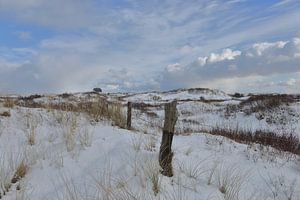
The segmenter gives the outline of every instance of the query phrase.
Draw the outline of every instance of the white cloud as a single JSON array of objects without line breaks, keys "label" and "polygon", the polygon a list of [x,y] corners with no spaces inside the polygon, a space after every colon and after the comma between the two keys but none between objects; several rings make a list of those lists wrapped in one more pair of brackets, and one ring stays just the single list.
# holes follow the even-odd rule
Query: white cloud
[{"label": "white cloud", "polygon": [[173,72],[180,71],[182,67],[179,63],[174,63],[176,64],[171,64],[166,67],[168,68],[166,68],[168,72]]},{"label": "white cloud", "polygon": [[235,58],[236,57],[241,55],[241,51],[233,51],[230,49],[224,49],[222,53],[221,54],[217,54],[213,53],[208,57],[208,61],[212,63],[217,62],[223,61],[226,60],[234,60]]},{"label": "white cloud", "polygon": [[297,83],[296,79],[291,78],[291,80],[290,78],[287,82],[287,85],[292,86],[296,84]]},{"label": "white cloud", "polygon": [[226,48],[228,49],[224,49],[220,54],[216,53],[212,53],[208,56],[202,57],[198,57],[198,59],[197,60],[200,65],[203,66],[209,63],[222,62],[220,61],[229,60],[233,60],[237,57],[241,55],[241,51],[233,51],[232,49]]},{"label": "white cloud", "polygon": [[[300,49],[298,47],[298,38],[294,38],[286,42],[281,41],[270,43],[265,42],[253,44],[251,48],[242,51],[227,49],[224,50],[220,53],[214,53],[206,57],[200,57],[194,62],[186,66],[180,68],[180,71],[172,70],[165,70],[164,76],[162,81],[162,85],[165,89],[177,87],[206,86],[214,86],[216,82],[228,83],[233,79],[246,79],[253,76],[268,77],[277,74],[287,74],[295,72],[300,72],[300,57],[293,56],[300,53]],[[298,82],[294,79],[290,79],[285,82],[285,86],[293,86]]]},{"label": "white cloud", "polygon": [[271,43],[266,42],[262,43],[257,43],[253,45],[253,48],[260,57],[263,53],[263,52],[268,50],[269,49],[280,48],[284,48],[284,46],[288,43],[285,41],[277,41],[279,42]]}]

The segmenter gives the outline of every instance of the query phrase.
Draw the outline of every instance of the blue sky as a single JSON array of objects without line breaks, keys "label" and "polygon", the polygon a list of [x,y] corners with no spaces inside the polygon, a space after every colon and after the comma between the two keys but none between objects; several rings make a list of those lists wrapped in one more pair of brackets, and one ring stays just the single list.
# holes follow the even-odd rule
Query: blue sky
[{"label": "blue sky", "polygon": [[154,0],[150,1],[132,0],[28,0],[0,0],[0,93],[41,93],[85,91],[95,87],[100,87],[109,92],[128,91],[164,90],[187,87],[205,87],[221,89],[227,92],[277,92],[300,93],[300,0],[206,0]]}]

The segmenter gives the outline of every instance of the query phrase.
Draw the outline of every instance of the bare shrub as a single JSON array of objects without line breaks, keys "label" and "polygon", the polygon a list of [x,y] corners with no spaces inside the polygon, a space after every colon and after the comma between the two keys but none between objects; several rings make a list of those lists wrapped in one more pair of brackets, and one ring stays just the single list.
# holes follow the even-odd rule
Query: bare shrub
[{"label": "bare shrub", "polygon": [[285,133],[281,134],[280,135],[270,131],[258,130],[257,130],[253,132],[249,130],[242,130],[237,127],[236,128],[236,129],[225,128],[215,127],[210,130],[209,133],[213,135],[218,135],[223,136],[241,143],[252,144],[250,143],[255,143],[267,146],[270,146],[280,151],[284,151],[299,155],[300,155],[300,143],[299,138],[295,135],[290,133],[290,134]]},{"label": "bare shrub", "polygon": [[[250,96],[247,100],[243,101],[240,103],[240,107],[242,108],[246,107],[246,109],[244,109],[245,113],[248,114],[260,112],[264,112],[265,111],[274,109],[279,107],[283,105],[288,105],[296,101],[295,97],[293,95],[281,94],[262,94],[258,95],[254,95]],[[248,109],[247,107],[248,105]]]},{"label": "bare shrub", "polygon": [[227,118],[231,116],[235,116],[236,112],[240,109],[239,106],[240,105],[231,104],[227,104],[225,108],[224,114],[225,118]]}]

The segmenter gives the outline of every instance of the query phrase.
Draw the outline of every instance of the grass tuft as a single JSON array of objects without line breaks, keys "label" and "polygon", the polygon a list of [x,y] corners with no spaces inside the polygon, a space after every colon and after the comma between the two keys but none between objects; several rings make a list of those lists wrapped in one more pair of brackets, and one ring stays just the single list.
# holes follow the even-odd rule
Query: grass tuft
[{"label": "grass tuft", "polygon": [[23,178],[24,178],[28,171],[28,167],[29,168],[27,164],[23,161],[21,161],[19,165],[17,167],[14,175],[11,181],[12,184],[16,183]]}]

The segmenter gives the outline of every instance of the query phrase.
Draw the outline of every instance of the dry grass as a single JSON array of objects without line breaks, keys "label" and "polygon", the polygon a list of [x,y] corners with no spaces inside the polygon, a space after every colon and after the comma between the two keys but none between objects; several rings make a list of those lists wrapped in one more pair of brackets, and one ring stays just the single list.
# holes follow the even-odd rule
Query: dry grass
[{"label": "dry grass", "polygon": [[23,178],[27,173],[29,167],[27,163],[25,162],[24,155],[23,153],[19,153],[13,152],[15,153],[9,152],[11,153],[5,152],[7,153],[0,154],[0,199],[7,194],[10,190],[13,184],[17,182]]},{"label": "dry grass", "polygon": [[5,128],[5,125],[2,123],[0,123],[0,138],[4,132]]},{"label": "dry grass", "polygon": [[142,135],[137,135],[139,136],[135,136],[131,139],[131,143],[133,148],[136,152],[139,152],[141,149],[143,142],[143,140]]},{"label": "dry grass", "polygon": [[179,177],[173,182],[177,183],[172,186],[172,190],[168,191],[164,194],[164,198],[161,199],[168,200],[187,200],[188,198],[186,191],[186,187],[183,183],[184,181]]},{"label": "dry grass", "polygon": [[26,121],[25,124],[26,122],[24,129],[25,129],[24,132],[25,130],[28,145],[32,146],[35,145],[36,141],[36,129],[38,125],[36,118],[29,112],[27,113],[26,113],[25,117]]},{"label": "dry grass", "polygon": [[99,97],[94,100],[95,101],[89,102],[87,102],[79,104],[79,107],[83,108],[82,110],[86,112],[90,117],[92,120],[97,122],[101,120],[109,118],[109,105],[107,100],[103,98]]},{"label": "dry grass", "polygon": [[13,184],[17,182],[23,178],[24,178],[28,171],[28,167],[29,168],[27,164],[23,161],[21,161],[19,165],[17,167],[14,175],[11,181],[12,185]]},{"label": "dry grass", "polygon": [[[31,108],[44,108],[50,111],[55,110],[82,113],[86,113],[90,118],[94,122],[98,122],[102,120],[112,120],[113,125],[117,126],[121,128],[126,128],[126,116],[122,104],[119,102],[115,102],[109,101],[103,96],[98,96],[91,98],[78,99],[72,94],[65,93],[57,96],[63,99],[67,99],[67,101],[62,101],[58,100],[58,102],[53,102],[47,103],[43,102],[39,102],[33,101],[37,98],[43,97],[39,95],[34,95],[27,97],[23,97],[19,98],[17,102],[12,104],[15,105]],[[7,105],[12,99],[6,98]]]},{"label": "dry grass", "polygon": [[[54,199],[61,200],[79,200],[83,199],[82,196],[81,192],[80,194],[80,189],[75,183],[73,179],[68,177],[64,174],[62,174],[59,178],[59,180],[63,186],[62,188],[56,188],[56,198]],[[87,193],[86,196],[87,197],[88,197]]]},{"label": "dry grass", "polygon": [[160,168],[159,163],[155,160],[149,160],[145,163],[144,170],[145,176],[151,181],[152,185],[152,189],[154,193],[155,197],[161,190],[161,179]]},{"label": "dry grass", "polygon": [[63,138],[68,152],[69,152],[73,151],[76,145],[76,138],[78,125],[78,121],[77,117],[74,113],[70,112],[66,112],[63,118],[61,125],[62,132],[63,134]]},{"label": "dry grass", "polygon": [[204,170],[203,162],[207,159],[203,160],[202,160],[192,164],[193,163],[189,163],[183,164],[183,171],[186,175],[187,177],[192,179],[199,180],[201,176],[202,175],[207,172],[205,171],[207,170]]},{"label": "dry grass", "polygon": [[300,194],[298,188],[296,188],[297,179],[296,178],[292,179],[290,179],[285,176],[281,174],[273,174],[272,177],[269,173],[266,177],[261,177],[265,183],[268,189],[269,189],[265,195],[265,199],[270,199],[279,200],[283,199],[292,200],[297,200],[300,198]]},{"label": "dry grass", "polygon": [[22,187],[19,183],[17,187],[16,186],[15,196],[15,200],[30,200],[30,194],[27,194],[27,189],[24,185],[24,184],[23,182]]},{"label": "dry grass", "polygon": [[10,117],[11,115],[9,111],[5,111],[1,113],[0,112],[0,116],[5,117]]},{"label": "dry grass", "polygon": [[4,98],[3,105],[3,106],[9,108],[13,108],[15,105],[15,100],[13,98],[8,97]]},{"label": "dry grass", "polygon": [[122,108],[122,107],[121,103],[114,103],[109,106],[108,113],[109,119],[114,123],[112,124],[121,128],[126,128],[126,123],[127,121],[126,116]]},{"label": "dry grass", "polygon": [[92,144],[93,132],[89,130],[90,129],[86,126],[85,126],[81,127],[81,128],[79,132],[79,140],[81,147],[90,147]]},{"label": "dry grass", "polygon": [[151,137],[146,137],[146,139],[144,141],[144,149],[147,151],[154,152],[156,149],[156,144],[157,138],[154,136],[149,136]]},{"label": "dry grass", "polygon": [[7,156],[3,154],[0,154],[0,199],[4,196],[5,196],[7,192],[8,192],[11,186],[10,180],[10,170],[8,166],[7,165]]},{"label": "dry grass", "polygon": [[229,166],[225,168],[224,166],[220,165],[215,174],[215,176],[216,182],[220,192],[225,195],[224,196],[224,200],[239,200],[240,198],[240,193],[241,189],[249,174],[247,171],[247,173],[243,173],[234,166]]}]

